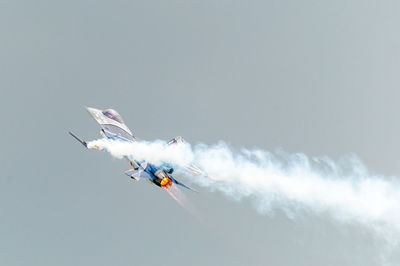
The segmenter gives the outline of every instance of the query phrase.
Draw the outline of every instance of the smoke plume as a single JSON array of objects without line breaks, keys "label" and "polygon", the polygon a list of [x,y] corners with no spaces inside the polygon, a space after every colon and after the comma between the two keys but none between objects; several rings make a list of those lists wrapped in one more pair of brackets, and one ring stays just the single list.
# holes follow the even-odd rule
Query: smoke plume
[{"label": "smoke plume", "polygon": [[187,143],[175,145],[168,145],[162,141],[128,143],[101,139],[89,143],[89,147],[97,146],[111,153],[114,157],[121,158],[125,156],[140,161],[144,160],[159,165],[167,163],[173,165],[179,175],[184,166],[194,164],[204,171],[204,175],[196,175],[186,174],[186,180],[199,186],[206,187],[214,191],[219,191],[232,198],[239,200],[247,197],[259,212],[265,214],[271,213],[275,208],[285,211],[292,219],[301,212],[306,211],[322,215],[327,215],[339,222],[345,223],[360,224],[392,240],[400,233],[400,183],[394,178],[380,176],[369,173],[361,161],[355,156],[349,157],[336,162],[326,157],[320,158],[309,158],[302,153],[288,154],[281,151],[272,153],[258,149],[252,150],[243,149],[236,152],[222,142],[211,146],[200,144],[193,146]]}]

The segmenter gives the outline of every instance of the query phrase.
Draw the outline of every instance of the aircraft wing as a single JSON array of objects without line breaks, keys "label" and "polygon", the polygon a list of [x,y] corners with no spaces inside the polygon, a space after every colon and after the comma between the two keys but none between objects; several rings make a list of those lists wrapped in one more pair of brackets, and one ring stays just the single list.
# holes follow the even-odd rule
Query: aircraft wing
[{"label": "aircraft wing", "polygon": [[105,137],[111,139],[118,139],[126,141],[136,141],[136,138],[130,130],[125,124],[120,115],[115,110],[111,109],[101,110],[93,108],[87,107],[87,110],[89,113],[102,128],[101,134]]},{"label": "aircraft wing", "polygon": [[[203,172],[200,168],[193,164],[189,164],[191,165],[187,165],[183,167],[188,171],[193,174],[200,175],[205,175],[204,170]],[[185,142],[183,138],[180,136],[178,136],[172,139],[168,142],[168,145],[177,145]]]}]

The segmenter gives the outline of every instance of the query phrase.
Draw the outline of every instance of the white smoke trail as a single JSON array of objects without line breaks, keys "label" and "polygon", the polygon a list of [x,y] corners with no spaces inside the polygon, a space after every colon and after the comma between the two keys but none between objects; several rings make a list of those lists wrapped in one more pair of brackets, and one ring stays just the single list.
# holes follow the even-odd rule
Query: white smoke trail
[{"label": "white smoke trail", "polygon": [[128,156],[139,161],[144,160],[157,165],[165,163],[180,166],[195,164],[207,173],[207,176],[186,175],[190,180],[198,185],[222,192],[235,199],[249,198],[260,213],[269,213],[274,209],[281,209],[294,218],[300,209],[330,216],[338,221],[346,223],[358,223],[370,228],[391,240],[398,238],[400,231],[400,182],[394,179],[370,174],[362,163],[354,156],[338,162],[333,161],[328,158],[309,158],[302,154],[287,154],[282,152],[272,153],[260,150],[243,150],[235,152],[222,142],[213,146],[201,144],[193,147],[187,143],[169,146],[163,141],[127,143],[103,139],[89,142],[89,147],[97,146],[105,149],[117,158]]}]

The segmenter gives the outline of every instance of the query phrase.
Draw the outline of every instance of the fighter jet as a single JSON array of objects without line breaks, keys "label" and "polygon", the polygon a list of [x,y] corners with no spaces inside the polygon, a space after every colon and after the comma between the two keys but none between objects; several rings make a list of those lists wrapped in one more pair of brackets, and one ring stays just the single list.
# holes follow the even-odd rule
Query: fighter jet
[{"label": "fighter jet", "polygon": [[[168,189],[175,184],[190,190],[195,191],[195,190],[173,178],[171,174],[173,173],[174,169],[168,166],[158,167],[145,161],[138,161],[126,156],[123,158],[130,164],[132,168],[124,172],[128,176],[134,180],[146,179],[150,182],[164,189]],[[112,109],[101,110],[87,107],[88,112],[101,127],[100,133],[104,138],[126,142],[135,142],[137,139],[125,124],[118,112]],[[71,132],[68,133],[85,147],[88,149],[100,149],[97,147],[89,147],[86,141],[83,141]],[[202,171],[194,165],[184,167],[193,174],[202,174]],[[169,141],[167,145],[172,145],[185,142],[182,137],[178,136]]]}]

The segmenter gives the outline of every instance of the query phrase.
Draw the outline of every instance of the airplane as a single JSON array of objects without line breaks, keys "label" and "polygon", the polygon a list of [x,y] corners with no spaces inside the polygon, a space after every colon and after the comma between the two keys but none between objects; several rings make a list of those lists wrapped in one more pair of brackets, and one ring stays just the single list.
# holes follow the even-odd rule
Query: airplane
[{"label": "airplane", "polygon": [[[157,186],[167,190],[175,184],[196,192],[197,191],[178,181],[171,175],[175,169],[169,166],[164,166],[158,167],[145,161],[140,162],[131,158],[124,156],[123,158],[130,164],[132,168],[124,172],[129,177],[134,180],[146,179]],[[93,108],[86,107],[89,113],[101,127],[100,133],[104,138],[126,142],[134,142],[138,140],[125,124],[118,112],[112,109],[101,110]],[[73,133],[69,132],[70,135],[83,145],[86,149],[96,149],[100,150],[98,146],[90,147],[88,146],[87,142],[82,140]],[[196,165],[189,165],[184,168],[193,174],[201,174],[203,173]],[[182,137],[178,136],[169,141],[167,145],[173,145],[185,142]]]}]

